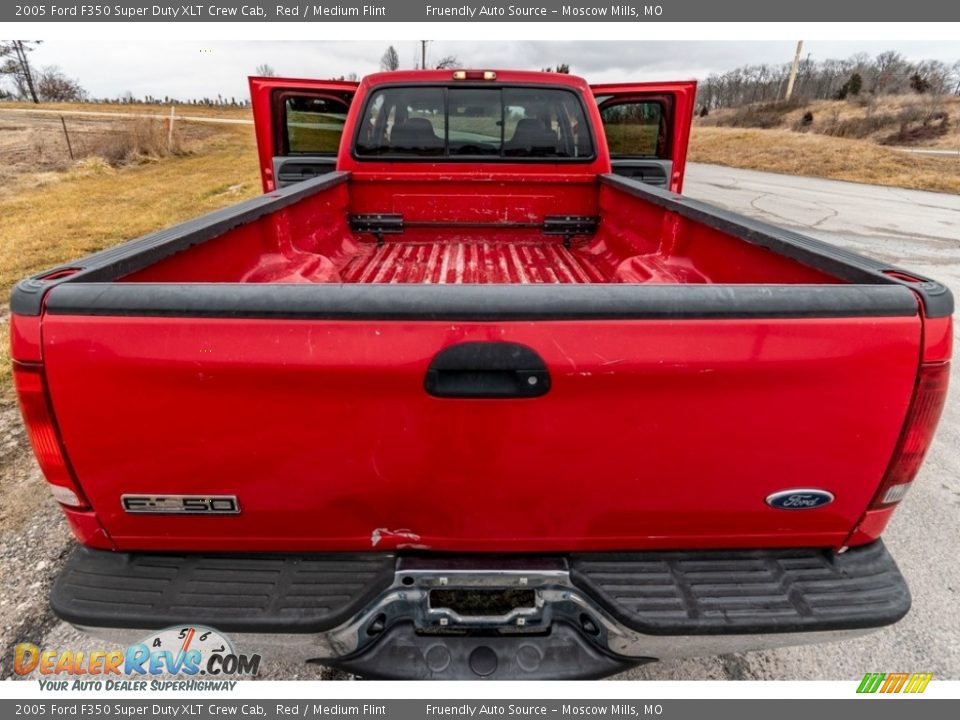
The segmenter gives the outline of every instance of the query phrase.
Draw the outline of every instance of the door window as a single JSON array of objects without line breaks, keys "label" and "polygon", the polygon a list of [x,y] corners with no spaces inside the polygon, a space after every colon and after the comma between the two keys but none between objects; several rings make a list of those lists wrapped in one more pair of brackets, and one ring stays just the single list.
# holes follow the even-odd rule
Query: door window
[{"label": "door window", "polygon": [[669,158],[663,105],[660,101],[637,100],[619,102],[615,101],[601,105],[601,116],[611,157],[656,158]]},{"label": "door window", "polygon": [[338,98],[304,95],[288,95],[284,97],[285,134],[287,155],[337,155],[349,104]]}]

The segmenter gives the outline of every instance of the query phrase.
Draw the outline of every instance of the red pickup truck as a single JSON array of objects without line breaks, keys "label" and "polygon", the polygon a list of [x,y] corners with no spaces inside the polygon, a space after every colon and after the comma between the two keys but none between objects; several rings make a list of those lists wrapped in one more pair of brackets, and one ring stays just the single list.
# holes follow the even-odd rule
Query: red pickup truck
[{"label": "red pickup truck", "polygon": [[839,639],[898,621],[910,608],[910,591],[879,537],[922,463],[945,399],[951,348],[953,298],[943,284],[680,195],[695,92],[694,82],[589,85],[579,78],[551,73],[455,70],[375,74],[358,83],[252,78],[251,87],[264,195],[37,275],[18,284],[11,299],[15,382],[37,459],[79,542],[54,587],[51,606],[62,619],[101,635],[125,639],[178,623],[208,624],[261,651],[269,645],[371,678],[597,678],[654,659]]}]

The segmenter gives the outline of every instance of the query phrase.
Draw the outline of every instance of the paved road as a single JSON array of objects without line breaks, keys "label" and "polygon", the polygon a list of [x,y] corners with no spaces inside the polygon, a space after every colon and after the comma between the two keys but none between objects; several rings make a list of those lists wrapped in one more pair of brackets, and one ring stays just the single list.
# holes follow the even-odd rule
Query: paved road
[{"label": "paved road", "polygon": [[[929,671],[939,678],[960,679],[960,494],[960,363],[954,363],[953,389],[935,442],[914,488],[895,516],[885,537],[911,587],[915,603],[911,612],[900,624],[863,638],[840,643],[657,664],[628,673],[623,677],[661,679],[859,679],[866,671]],[[684,194],[776,224],[800,230],[827,241],[934,277],[950,286],[956,298],[960,298],[960,196],[797,177],[695,164],[688,168]]]},{"label": "paved road", "polygon": [[926,148],[893,147],[892,149],[912,154],[938,156],[953,157],[960,158],[960,149],[948,149]]}]

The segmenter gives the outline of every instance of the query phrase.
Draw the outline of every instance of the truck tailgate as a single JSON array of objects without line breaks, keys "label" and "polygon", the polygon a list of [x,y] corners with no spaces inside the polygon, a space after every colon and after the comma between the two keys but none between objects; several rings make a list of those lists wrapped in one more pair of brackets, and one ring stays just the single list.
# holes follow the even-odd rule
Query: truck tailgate
[{"label": "truck tailgate", "polygon": [[[470,551],[563,551],[701,547],[828,546],[841,544],[874,495],[901,429],[917,373],[920,317],[582,320],[492,322],[45,315],[43,322],[44,360],[51,399],[69,460],[95,512],[119,549],[268,551],[415,548]],[[532,348],[546,363],[551,389],[538,398],[436,398],[424,391],[428,365],[442,349],[462,342],[512,342]],[[127,512],[120,502],[122,495],[236,495],[239,514],[154,515]],[[790,488],[819,488],[836,496],[832,505],[795,512],[769,507],[764,498]]]}]

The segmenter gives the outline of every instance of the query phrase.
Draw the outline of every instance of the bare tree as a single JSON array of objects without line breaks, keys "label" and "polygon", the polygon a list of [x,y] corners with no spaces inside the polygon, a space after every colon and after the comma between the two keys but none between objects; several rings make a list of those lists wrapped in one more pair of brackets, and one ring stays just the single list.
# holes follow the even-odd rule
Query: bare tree
[{"label": "bare tree", "polygon": [[40,102],[36,91],[33,74],[28,59],[28,54],[34,50],[41,41],[13,40],[9,41],[0,41],[0,58],[6,59],[0,67],[0,74],[11,76],[19,96],[24,97],[29,96],[35,104]]},{"label": "bare tree", "polygon": [[399,69],[400,63],[398,54],[394,46],[390,45],[383,54],[380,61],[380,66],[383,71],[395,71]]},{"label": "bare tree", "polygon": [[458,68],[462,66],[457,56],[453,55],[447,55],[440,59],[435,66],[436,69],[449,69]]},{"label": "bare tree", "polygon": [[264,77],[276,77],[277,74],[274,68],[270,65],[266,63],[263,63],[256,66],[255,72],[257,76]]},{"label": "bare tree", "polygon": [[37,75],[35,83],[38,96],[45,102],[62,102],[79,101],[86,98],[86,93],[77,80],[68,77],[56,66],[49,66],[43,68]]},{"label": "bare tree", "polygon": [[874,62],[876,71],[874,89],[877,94],[904,92],[909,86],[909,66],[906,60],[898,53],[894,51],[888,51],[878,55]]},{"label": "bare tree", "polygon": [[928,90],[931,94],[938,95],[944,95],[949,93],[951,89],[951,68],[945,63],[939,60],[928,60],[919,63],[916,67],[916,73],[920,75],[925,80],[928,85]]},{"label": "bare tree", "polygon": [[[800,62],[792,101],[803,104],[822,99],[848,98],[868,108],[880,95],[916,93],[918,87],[924,88],[924,95],[937,97],[950,93],[960,94],[960,61],[952,66],[940,60],[910,61],[892,50],[872,57],[862,52],[842,60],[830,59],[819,61],[808,56]],[[743,66],[721,74],[713,73],[698,84],[697,106],[709,110],[775,101],[783,96],[791,66],[789,62],[778,65]]]}]

